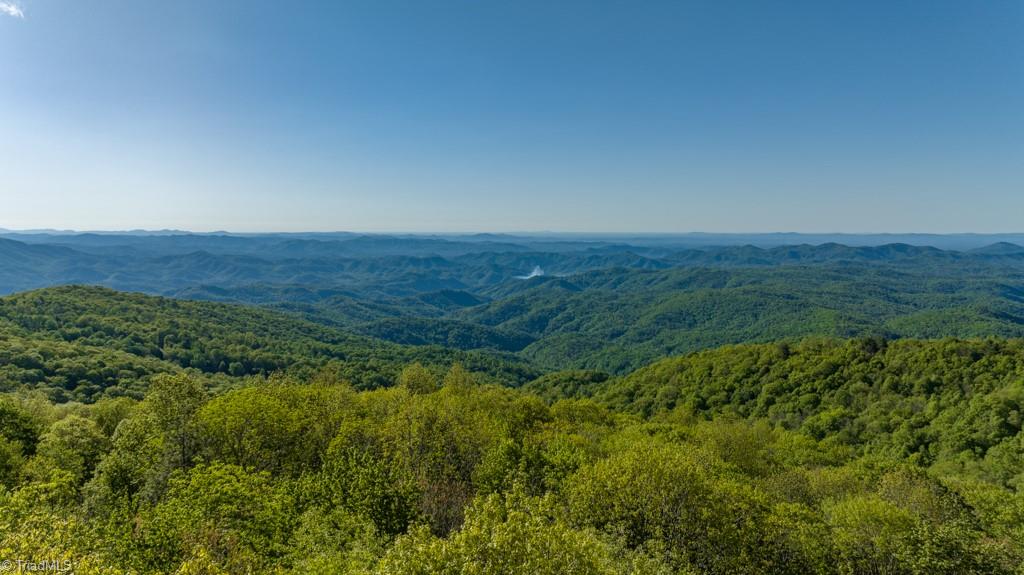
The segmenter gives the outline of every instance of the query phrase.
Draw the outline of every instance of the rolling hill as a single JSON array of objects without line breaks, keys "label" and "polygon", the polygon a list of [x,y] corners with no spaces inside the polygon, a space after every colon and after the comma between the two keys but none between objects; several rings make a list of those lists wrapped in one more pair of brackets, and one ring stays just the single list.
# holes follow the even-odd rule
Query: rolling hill
[{"label": "rolling hill", "polygon": [[808,336],[922,338],[1024,335],[1024,248],[1005,241],[961,251],[898,243],[853,246],[836,243],[777,245],[694,245],[691,238],[600,238],[497,236],[436,237],[432,236],[277,235],[243,236],[222,234],[194,235],[169,233],[161,235],[32,235],[0,241],[0,292],[64,284],[87,284],[185,299],[248,305],[285,313],[332,331],[408,345],[436,345],[460,349],[508,351],[546,369],[597,369],[621,375],[665,356],[741,342],[763,342]]},{"label": "rolling hill", "polygon": [[[393,384],[400,368],[415,361],[444,367],[458,361],[471,370],[498,377],[503,381],[523,383],[541,373],[516,356],[494,352],[469,352],[432,345],[405,346],[351,333],[294,317],[289,314],[247,306],[178,300],[115,291],[104,288],[71,286],[43,289],[0,298],[0,389],[9,390],[25,385],[49,390],[55,396],[90,400],[108,391],[114,394],[141,391],[149,374],[187,370],[222,378],[271,373],[280,370],[314,370],[329,365],[358,388]],[[61,357],[61,366],[50,360]]]},{"label": "rolling hill", "polygon": [[863,335],[918,338],[1003,336],[1024,337],[1024,277],[1020,272],[994,267],[966,270],[958,265],[918,267],[831,264],[827,265],[724,268],[678,268],[658,271],[604,270],[563,278],[537,278],[521,283],[515,292],[454,314],[458,319],[527,334],[536,340],[521,352],[540,364],[555,367],[597,368],[616,373],[628,372],[661,357],[733,343],[768,341],[817,335],[848,337]]}]

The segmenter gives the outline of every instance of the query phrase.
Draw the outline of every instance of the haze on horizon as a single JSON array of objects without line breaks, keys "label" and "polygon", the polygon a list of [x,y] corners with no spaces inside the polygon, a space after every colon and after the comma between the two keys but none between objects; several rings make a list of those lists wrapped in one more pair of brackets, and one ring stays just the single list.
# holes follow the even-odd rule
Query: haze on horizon
[{"label": "haze on horizon", "polygon": [[238,232],[327,230],[433,232],[585,231],[590,232],[1014,232],[1024,211],[1024,4],[1017,2],[794,2],[773,6],[757,2],[506,2],[465,0],[431,4],[388,0],[289,4],[255,1],[137,3],[129,0],[8,0],[0,9],[0,228],[228,230]]}]

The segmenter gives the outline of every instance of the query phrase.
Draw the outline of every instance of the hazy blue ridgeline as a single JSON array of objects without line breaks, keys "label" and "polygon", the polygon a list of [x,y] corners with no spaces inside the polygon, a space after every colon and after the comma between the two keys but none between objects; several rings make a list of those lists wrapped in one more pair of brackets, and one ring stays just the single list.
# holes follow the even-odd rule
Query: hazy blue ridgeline
[{"label": "hazy blue ridgeline", "polygon": [[[0,294],[57,285],[84,284],[179,298],[264,306],[324,325],[395,343],[515,353],[546,369],[591,368],[623,374],[664,356],[728,344],[815,336],[947,337],[1024,336],[1024,247],[1004,241],[955,250],[903,243],[859,246],[836,243],[769,245],[775,239],[821,239],[797,234],[601,236],[580,234],[401,236],[338,234],[191,234],[163,233],[14,234],[0,241]],[[912,236],[968,245],[1017,236]],[[686,242],[715,239],[766,243],[695,247]],[[861,241],[906,238],[911,236],[841,236]]]}]

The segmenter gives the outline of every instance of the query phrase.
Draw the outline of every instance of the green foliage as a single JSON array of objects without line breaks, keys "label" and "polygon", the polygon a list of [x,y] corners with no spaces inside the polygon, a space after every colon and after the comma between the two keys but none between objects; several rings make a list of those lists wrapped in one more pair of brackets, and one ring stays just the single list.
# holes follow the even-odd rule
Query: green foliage
[{"label": "green foliage", "polygon": [[462,351],[434,346],[410,347],[356,335],[343,330],[298,319],[288,314],[243,306],[185,301],[116,292],[107,289],[74,286],[51,288],[0,298],[0,391],[11,391],[26,386],[47,391],[55,401],[94,401],[102,397],[132,396],[139,399],[153,376],[186,371],[205,374],[213,384],[225,385],[242,376],[267,374],[288,369],[307,377],[327,366],[333,366],[343,378],[361,389],[392,385],[403,367],[415,360],[427,365],[445,365],[460,362],[472,370],[503,381],[522,383],[540,374],[521,359],[505,353],[485,351]]},{"label": "green foliage", "polygon": [[104,434],[109,437],[113,436],[119,424],[130,416],[138,403],[133,399],[125,397],[118,398],[104,398],[89,406],[88,413],[90,418],[94,420]]},{"label": "green foliage", "polygon": [[387,541],[378,535],[374,522],[340,507],[331,508],[313,507],[301,515],[293,536],[293,546],[290,556],[284,561],[292,564],[294,573],[328,573],[343,574],[368,572],[384,552]]},{"label": "green foliage", "polygon": [[[75,573],[247,574],[252,573],[611,574],[1024,575],[1024,340],[1001,338],[1024,335],[1020,252],[965,254],[905,246],[850,248],[838,245],[684,250],[650,246],[639,255],[615,246],[574,245],[565,252],[481,252],[480,242],[356,238],[351,242],[252,240],[284,261],[197,252],[159,257],[160,279],[103,275],[153,291],[266,305],[275,309],[179,300],[84,287],[58,287],[0,299],[0,557],[73,560]],[[67,249],[26,249],[37,261],[81,257]],[[557,277],[514,278],[540,264]],[[230,239],[167,239],[211,248]],[[195,278],[234,276],[233,280],[197,287]],[[366,258],[335,258],[338,248],[374,255]],[[108,258],[97,255],[90,263],[110,275]],[[989,339],[893,340],[952,336]],[[643,364],[682,351],[690,355]],[[306,260],[305,249],[329,259]]]},{"label": "green foliage", "polygon": [[289,463],[300,461],[301,448],[306,447],[301,435],[304,416],[261,387],[253,387],[229,392],[210,401],[196,415],[196,422],[205,444],[205,452],[211,459],[228,462],[244,468],[275,472],[282,472]]},{"label": "green foliage", "polygon": [[[566,277],[526,282],[520,287],[497,292],[493,301],[455,313],[458,319],[509,331],[525,333],[536,340],[520,352],[540,365],[557,369],[588,368],[624,375],[662,357],[738,343],[767,342],[816,336],[842,337],[879,336],[894,338],[987,337],[1024,337],[1024,309],[1018,287],[1022,278],[1016,263],[1004,266],[925,257],[897,261],[880,252],[876,260],[853,262],[845,259],[854,254],[835,253],[816,265],[773,265],[770,255],[751,247],[766,258],[739,265],[701,261],[694,266],[654,270],[608,268]],[[828,246],[797,246],[792,251],[824,249]],[[833,246],[841,252],[852,248]]]},{"label": "green foliage", "polygon": [[626,449],[581,470],[567,484],[568,504],[575,524],[594,527],[621,537],[631,547],[665,545],[673,562],[681,566],[693,565],[703,571],[718,573],[758,571],[768,561],[757,556],[760,546],[760,524],[767,512],[767,499],[750,487],[731,481],[720,460],[699,449],[663,445],[641,439]]},{"label": "green foliage", "polygon": [[8,398],[2,398],[0,402],[0,436],[10,442],[17,443],[24,452],[29,455],[34,453],[43,427],[42,422],[32,416],[25,408]]},{"label": "green foliage", "polygon": [[475,379],[461,364],[456,363],[448,370],[443,379],[442,385],[450,390],[454,392],[463,391],[467,390],[475,384]]},{"label": "green foliage", "polygon": [[532,338],[524,334],[504,331],[474,323],[443,319],[404,317],[383,319],[376,322],[354,326],[356,331],[361,334],[396,343],[407,345],[439,345],[447,348],[464,350],[485,349],[513,352],[519,351],[533,342]]},{"label": "green foliage", "polygon": [[52,420],[28,463],[9,439],[8,491],[0,491],[0,551],[71,557],[87,566],[111,566],[120,572],[239,573],[259,572],[416,573],[593,573],[815,574],[906,573],[1018,574],[1024,557],[1024,499],[1010,487],[976,478],[939,478],[913,458],[857,455],[857,451],[761,420],[703,420],[676,410],[650,420],[619,414],[592,400],[562,400],[551,406],[526,392],[473,383],[471,374],[455,369],[449,384],[431,393],[411,393],[405,386],[360,392],[323,374],[317,382],[303,383],[282,376],[207,398],[200,383],[174,376],[155,381],[149,398],[126,411],[109,440],[98,421],[109,418],[109,409],[70,409],[37,416]]},{"label": "green foliage", "polygon": [[1024,410],[1024,340],[990,340],[888,341],[873,339],[807,340],[798,343],[732,346],[661,361],[599,388],[596,395],[608,405],[647,416],[681,411],[715,419],[724,415],[771,422],[829,444],[911,460],[945,474],[978,476],[1010,486],[1020,482],[1021,429]]},{"label": "green foliage", "polygon": [[146,401],[145,409],[153,415],[155,424],[163,434],[170,465],[176,468],[187,466],[192,460],[198,448],[198,442],[195,415],[207,399],[206,391],[199,380],[185,376],[165,376],[154,380]]},{"label": "green foliage", "polygon": [[0,489],[16,487],[20,483],[25,463],[25,459],[22,452],[22,447],[20,443],[0,436]]},{"label": "green foliage", "polygon": [[524,386],[525,390],[550,400],[575,397],[588,397],[611,377],[605,372],[586,370],[570,370],[550,373],[530,382]]},{"label": "green foliage", "polygon": [[418,394],[435,392],[440,386],[435,375],[422,365],[423,364],[415,363],[403,369],[399,377],[399,384],[405,388],[411,393]]},{"label": "green foliage", "polygon": [[416,485],[403,469],[382,458],[379,454],[351,445],[347,437],[339,436],[338,441],[332,445],[327,463],[317,478],[318,482],[318,495],[335,507],[369,519],[378,531],[386,535],[402,534],[419,514],[418,504],[420,495]]},{"label": "green foliage", "polygon": [[93,513],[106,514],[124,507],[133,507],[139,500],[150,501],[158,499],[162,494],[170,471],[171,451],[175,448],[160,429],[154,415],[146,410],[141,410],[132,417],[121,422],[112,437],[110,452],[100,461],[93,478],[85,488],[86,505]]},{"label": "green foliage", "polygon": [[[67,558],[83,573],[446,573],[469,574],[565,573],[911,575],[938,573],[1020,575],[1024,557],[1024,501],[1021,494],[1024,452],[1024,343],[1020,340],[811,340],[732,346],[662,361],[623,377],[575,370],[493,384],[498,370],[480,370],[469,355],[448,355],[439,363],[406,351],[334,361],[355,339],[322,353],[309,351],[331,334],[287,321],[283,333],[307,343],[272,349],[278,335],[224,337],[250,351],[297,359],[288,370],[264,377],[213,374],[151,355],[120,352],[165,366],[136,380],[142,400],[107,392],[81,393],[90,403],[50,403],[45,393],[24,391],[0,396],[0,556]],[[133,341],[168,314],[202,320],[262,329],[279,316],[255,316],[230,324],[223,308],[68,289],[5,300],[17,321],[0,324],[27,343],[94,327],[57,344],[105,352]],[[46,388],[47,374],[67,356],[40,354],[41,386],[53,400],[77,396],[82,386]],[[87,318],[91,297],[124,315],[91,320],[47,319],[60,305]],[[226,372],[252,373],[242,361],[246,351],[225,365]],[[387,386],[366,385],[387,373]],[[368,375],[350,377],[363,364]]]},{"label": "green foliage", "polygon": [[181,561],[177,550],[188,549],[193,554],[200,550],[215,564],[227,572],[252,572],[268,566],[268,561],[280,558],[288,551],[287,540],[293,526],[294,518],[290,512],[290,498],[281,485],[275,485],[268,474],[247,472],[239,467],[226,464],[199,465],[187,472],[178,472],[170,479],[167,495],[154,507],[146,510],[140,515],[139,539],[142,544],[140,568],[164,570],[175,566]]},{"label": "green foliage", "polygon": [[435,538],[425,527],[399,539],[387,553],[373,573],[381,574],[461,575],[465,574],[500,575],[515,573],[542,575],[563,575],[666,574],[670,571],[653,558],[634,555],[598,536],[595,532],[575,530],[556,518],[543,501],[524,497],[515,491],[505,496],[493,495],[479,500],[468,508],[465,525],[448,539]]},{"label": "green foliage", "polygon": [[34,473],[47,473],[48,469],[58,469],[68,473],[76,483],[82,483],[91,477],[100,460],[109,449],[109,441],[95,421],[75,415],[70,415],[53,424],[43,435],[38,445],[37,453],[33,461],[37,466]]}]

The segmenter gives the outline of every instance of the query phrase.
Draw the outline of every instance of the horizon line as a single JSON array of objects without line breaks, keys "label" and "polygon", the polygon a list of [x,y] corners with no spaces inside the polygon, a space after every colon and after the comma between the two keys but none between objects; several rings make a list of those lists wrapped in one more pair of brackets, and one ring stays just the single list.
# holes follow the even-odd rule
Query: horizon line
[{"label": "horizon line", "polygon": [[678,236],[774,236],[787,235],[810,236],[989,236],[1024,235],[1024,231],[1009,231],[989,232],[967,231],[945,232],[901,231],[870,232],[864,231],[699,231],[562,231],[556,230],[474,231],[445,231],[441,230],[425,231],[391,230],[364,231],[356,230],[283,230],[233,231],[224,229],[204,230],[192,230],[173,228],[87,229],[59,228],[29,228],[17,229],[0,227],[0,234],[27,235],[31,234],[46,235],[139,235],[143,234],[184,235],[295,235],[299,234],[320,235],[348,234],[357,235],[456,236],[476,236],[483,235],[506,236],[638,236],[655,237]]}]

